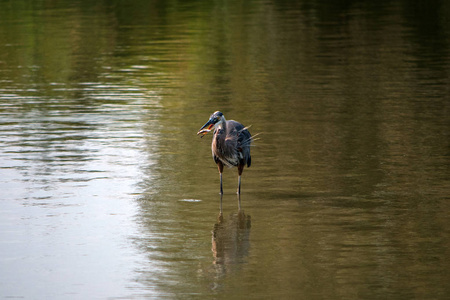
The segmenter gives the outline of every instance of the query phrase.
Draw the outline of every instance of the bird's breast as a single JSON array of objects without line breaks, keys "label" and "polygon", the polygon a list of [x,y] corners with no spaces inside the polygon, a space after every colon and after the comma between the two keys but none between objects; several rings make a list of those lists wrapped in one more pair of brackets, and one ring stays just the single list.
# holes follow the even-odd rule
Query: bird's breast
[{"label": "bird's breast", "polygon": [[212,144],[212,151],[213,155],[221,161],[225,165],[229,167],[237,166],[239,163],[239,155],[237,149],[232,141],[228,141],[225,137],[221,137],[219,132],[214,138]]}]

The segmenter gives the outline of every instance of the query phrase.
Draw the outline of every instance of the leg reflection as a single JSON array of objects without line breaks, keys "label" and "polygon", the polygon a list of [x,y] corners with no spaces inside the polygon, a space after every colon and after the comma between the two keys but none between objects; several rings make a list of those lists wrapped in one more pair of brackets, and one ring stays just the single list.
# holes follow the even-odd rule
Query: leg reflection
[{"label": "leg reflection", "polygon": [[241,210],[241,199],[240,194],[237,194],[238,200],[238,212],[242,211]]},{"label": "leg reflection", "polygon": [[247,257],[249,252],[250,240],[249,240],[251,224],[251,217],[245,214],[241,207],[240,197],[238,194],[238,212],[232,213],[228,218],[224,218],[222,208],[222,196],[220,200],[220,211],[218,221],[214,226],[212,233],[212,250],[214,258],[213,264],[222,266],[217,270],[221,273],[227,273],[227,268],[231,265],[245,263]]}]

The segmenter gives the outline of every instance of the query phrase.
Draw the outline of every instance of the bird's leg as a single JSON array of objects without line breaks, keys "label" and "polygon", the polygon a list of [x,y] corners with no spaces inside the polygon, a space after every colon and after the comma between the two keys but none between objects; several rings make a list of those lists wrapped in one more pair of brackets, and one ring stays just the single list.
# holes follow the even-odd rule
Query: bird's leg
[{"label": "bird's leg", "polygon": [[241,187],[241,175],[243,171],[244,167],[244,164],[239,164],[238,167],[238,185],[237,194],[240,195]]},{"label": "bird's leg", "polygon": [[238,179],[238,187],[237,194],[240,195],[241,185],[241,177],[239,174]]},{"label": "bird's leg", "polygon": [[224,168],[223,163],[219,160],[217,163],[218,168],[220,175],[220,194],[223,195],[222,179],[222,175],[223,169]]}]

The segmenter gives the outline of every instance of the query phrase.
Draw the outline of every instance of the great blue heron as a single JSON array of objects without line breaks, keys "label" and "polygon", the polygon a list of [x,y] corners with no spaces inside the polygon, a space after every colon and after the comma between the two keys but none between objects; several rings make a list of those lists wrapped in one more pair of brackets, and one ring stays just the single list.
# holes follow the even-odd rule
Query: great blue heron
[{"label": "great blue heron", "polygon": [[212,130],[214,126],[214,131],[211,148],[213,158],[217,165],[220,175],[220,194],[223,194],[222,181],[222,174],[224,166],[233,167],[237,166],[239,175],[238,180],[238,186],[237,193],[240,194],[241,184],[241,177],[245,164],[249,168],[251,164],[250,145],[252,141],[252,137],[247,127],[245,127],[239,122],[232,120],[226,120],[222,112],[216,111],[211,115],[209,119],[200,129],[197,134],[202,137]]}]

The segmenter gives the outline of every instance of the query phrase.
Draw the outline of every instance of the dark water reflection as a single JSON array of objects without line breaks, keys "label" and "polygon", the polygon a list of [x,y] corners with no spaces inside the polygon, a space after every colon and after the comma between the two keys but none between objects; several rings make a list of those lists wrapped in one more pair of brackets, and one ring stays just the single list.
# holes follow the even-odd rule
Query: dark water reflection
[{"label": "dark water reflection", "polygon": [[[244,212],[241,208],[240,201],[240,196],[239,198],[239,210],[235,213],[231,214],[228,218],[224,217],[222,209],[219,213],[217,222],[214,226],[212,233],[212,249],[214,257],[214,264],[225,265],[243,262],[244,258],[248,255],[249,247],[249,239],[251,224],[251,217]],[[221,197],[221,208],[222,206],[222,195]]]},{"label": "dark water reflection", "polygon": [[[445,299],[450,292],[449,153],[450,7],[445,0],[426,3],[403,1],[220,1],[216,2],[118,1],[38,1],[31,4],[19,1],[1,1],[0,14],[0,296],[51,299],[74,298],[213,298],[402,299]],[[252,149],[252,167],[243,172],[241,201],[236,196],[237,170],[225,169],[223,200],[218,194],[219,175],[211,157],[209,138],[199,139],[195,134],[208,116],[218,108],[228,117],[242,122],[261,137]]]},{"label": "dark water reflection", "polygon": [[[214,272],[212,272],[214,280],[211,286],[211,289],[217,292],[226,287],[221,286],[224,277],[229,274],[233,276],[236,271],[234,269],[239,269],[242,264],[248,263],[248,259],[250,248],[251,216],[247,214],[241,209],[240,200],[239,198],[239,210],[231,214],[225,218],[221,210],[218,216],[217,221],[212,231],[212,245]],[[223,199],[221,198],[221,204]]]}]

